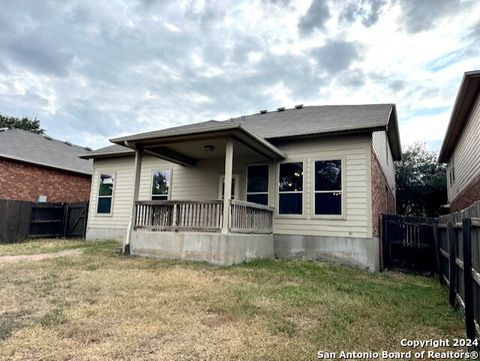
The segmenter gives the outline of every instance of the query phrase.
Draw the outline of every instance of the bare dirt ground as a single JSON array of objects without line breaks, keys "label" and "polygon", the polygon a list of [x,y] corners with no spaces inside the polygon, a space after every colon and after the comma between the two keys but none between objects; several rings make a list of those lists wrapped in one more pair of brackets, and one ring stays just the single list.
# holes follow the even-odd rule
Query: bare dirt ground
[{"label": "bare dirt ground", "polygon": [[54,253],[46,253],[30,255],[22,255],[4,256],[0,256],[0,263],[14,263],[24,261],[30,261],[32,262],[37,261],[41,261],[45,259],[55,258],[62,257],[68,257],[81,255],[84,251],[80,249],[69,249],[71,250],[66,250]]}]

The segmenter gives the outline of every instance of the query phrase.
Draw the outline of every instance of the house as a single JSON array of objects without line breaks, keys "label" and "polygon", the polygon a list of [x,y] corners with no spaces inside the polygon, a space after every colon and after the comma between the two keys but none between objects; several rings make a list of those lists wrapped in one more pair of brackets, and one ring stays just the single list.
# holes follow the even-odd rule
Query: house
[{"label": "house", "polygon": [[447,130],[439,155],[439,163],[447,163],[447,185],[449,206],[451,212],[462,210],[480,199],[480,70],[465,72],[456,98]]},{"label": "house", "polygon": [[333,260],[371,270],[379,269],[379,214],[395,212],[395,192],[394,161],[401,159],[401,152],[395,104],[375,104],[370,105],[318,106],[297,106],[292,109],[279,108],[275,111],[265,111],[224,121],[210,121],[111,139],[114,145],[91,152],[83,157],[95,160],[86,239],[123,239],[132,254],[200,260],[221,264],[232,264],[252,258],[272,257]]},{"label": "house", "polygon": [[76,202],[89,200],[92,168],[92,161],[79,158],[79,154],[87,153],[89,149],[54,139],[48,136],[18,129],[1,128],[0,133],[0,199],[22,200],[36,202]]}]

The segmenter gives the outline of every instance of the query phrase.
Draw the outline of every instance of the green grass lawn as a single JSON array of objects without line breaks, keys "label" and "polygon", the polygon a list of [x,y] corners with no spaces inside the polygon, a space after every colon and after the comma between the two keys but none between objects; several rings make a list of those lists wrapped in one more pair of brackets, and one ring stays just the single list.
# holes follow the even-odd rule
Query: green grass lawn
[{"label": "green grass lawn", "polygon": [[[458,314],[448,309],[446,292],[435,279],[396,273],[373,274],[326,263],[287,261],[258,261],[232,267],[220,267],[199,263],[190,263],[120,256],[118,243],[88,243],[72,242],[73,247],[83,247],[84,255],[31,262],[0,264],[2,283],[0,290],[0,359],[97,360],[155,359],[168,360],[228,359],[249,360],[314,360],[318,351],[359,351],[406,350],[400,346],[400,339],[462,337],[463,325]],[[13,246],[0,246],[0,253],[18,254],[25,252],[41,253],[68,248],[68,241],[29,242]]]}]

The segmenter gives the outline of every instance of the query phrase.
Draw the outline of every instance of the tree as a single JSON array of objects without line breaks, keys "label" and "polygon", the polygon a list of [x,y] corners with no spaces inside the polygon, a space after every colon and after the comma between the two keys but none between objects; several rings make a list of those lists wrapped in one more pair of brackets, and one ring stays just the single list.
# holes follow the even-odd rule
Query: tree
[{"label": "tree", "polygon": [[404,215],[429,216],[437,216],[441,206],[447,202],[446,165],[438,163],[437,156],[435,152],[428,151],[423,143],[415,143],[406,150],[402,155],[402,161],[396,162],[397,212]]},{"label": "tree", "polygon": [[21,129],[33,132],[39,134],[44,134],[44,130],[40,126],[40,121],[36,118],[32,119],[26,118],[28,117],[19,118],[2,114],[0,114],[0,128]]}]

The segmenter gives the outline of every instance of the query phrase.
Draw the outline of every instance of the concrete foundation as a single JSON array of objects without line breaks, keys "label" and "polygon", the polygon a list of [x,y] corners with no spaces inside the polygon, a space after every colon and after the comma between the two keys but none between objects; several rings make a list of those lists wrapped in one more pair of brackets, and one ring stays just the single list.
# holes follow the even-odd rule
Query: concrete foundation
[{"label": "concrete foundation", "polygon": [[275,257],[281,259],[292,259],[313,260],[330,261],[341,264],[371,271],[372,272],[379,271],[380,267],[380,251],[378,238],[358,238],[297,235],[274,234],[274,245]]},{"label": "concrete foundation", "polygon": [[122,228],[99,228],[87,227],[86,234],[86,240],[92,241],[103,240],[114,240],[120,242],[124,242],[126,235],[126,229]]},{"label": "concrete foundation", "polygon": [[163,232],[133,231],[131,236],[130,245],[131,254],[136,255],[172,259],[178,259],[199,261],[203,261],[219,265],[229,265],[241,263],[250,260],[255,259],[274,258],[273,235],[253,234],[228,234],[196,232]]}]

